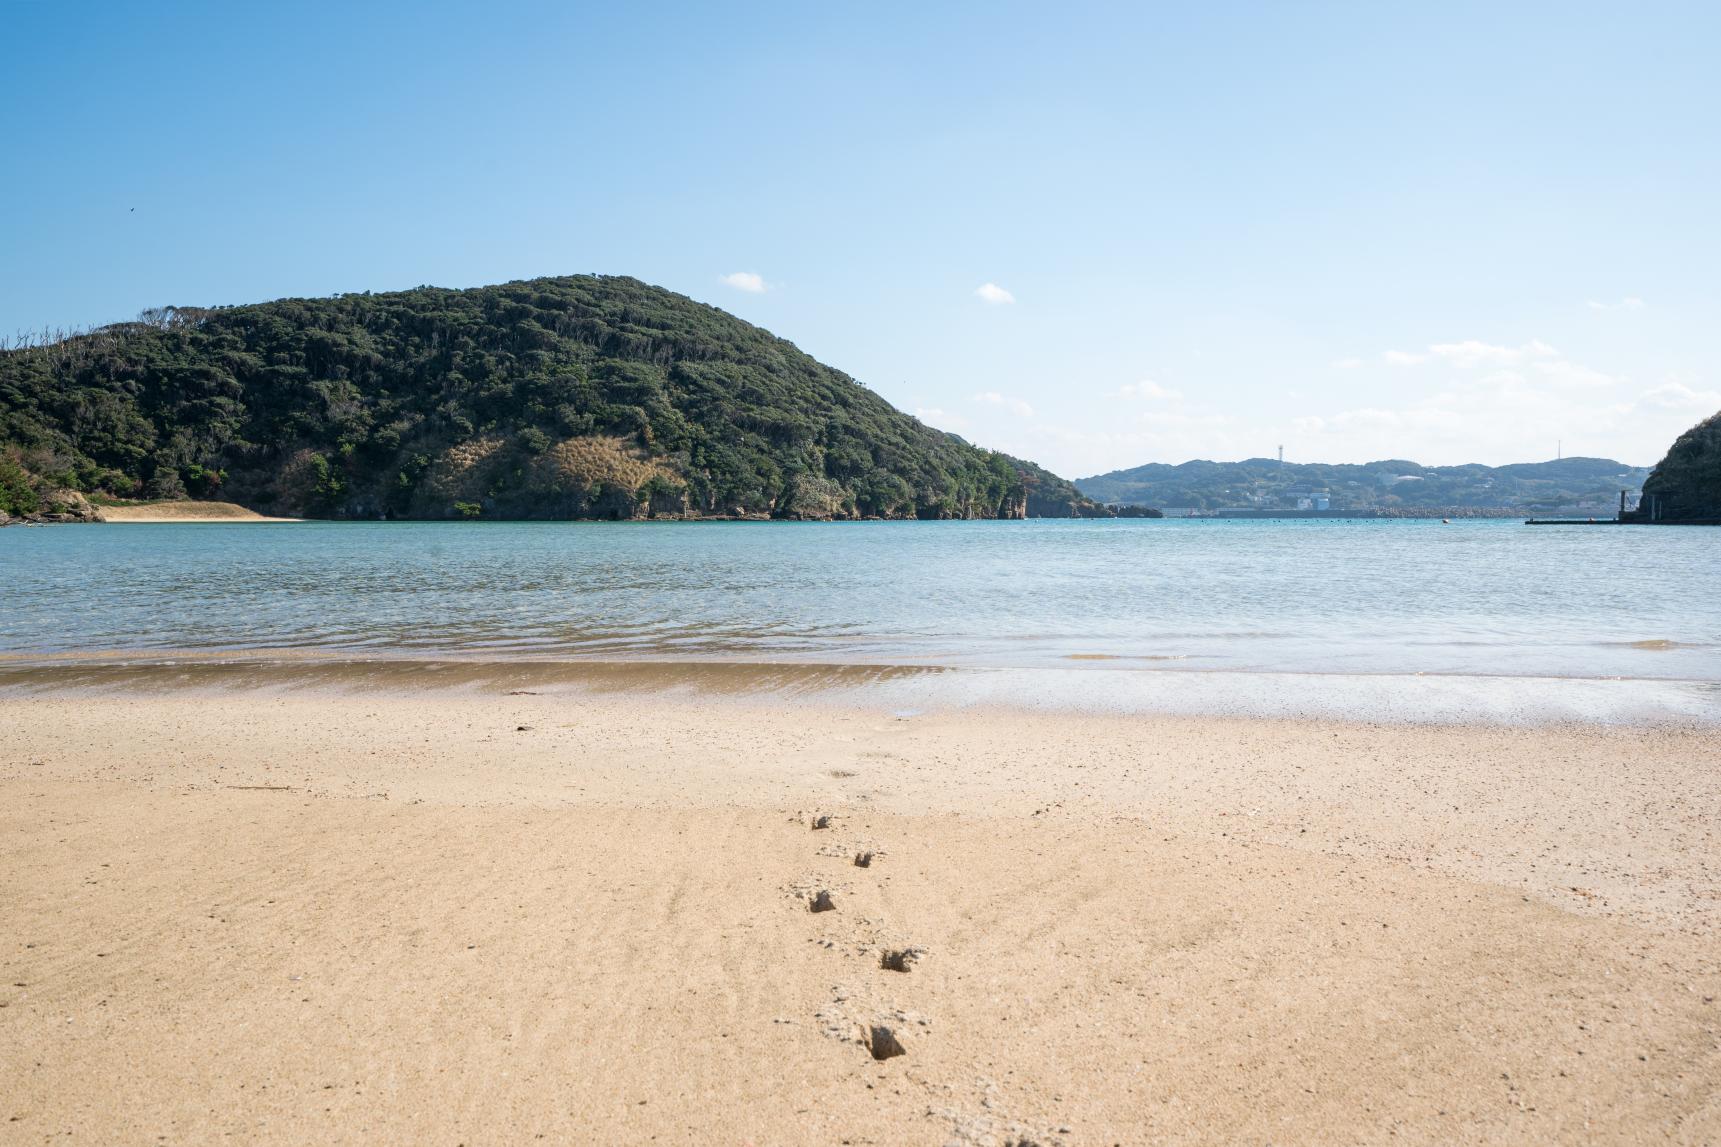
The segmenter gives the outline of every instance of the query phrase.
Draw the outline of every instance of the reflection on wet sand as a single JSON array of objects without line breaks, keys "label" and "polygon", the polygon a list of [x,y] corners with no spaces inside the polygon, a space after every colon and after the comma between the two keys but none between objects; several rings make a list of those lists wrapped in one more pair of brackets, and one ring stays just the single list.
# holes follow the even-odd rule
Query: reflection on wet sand
[{"label": "reflection on wet sand", "polygon": [[0,658],[0,693],[119,692],[160,692],[240,690],[419,692],[433,690],[503,693],[529,691],[578,691],[604,693],[687,691],[703,694],[787,696],[863,691],[872,686],[932,677],[954,671],[932,666],[836,665],[698,661],[634,661],[630,662],[382,658],[361,660],[294,653],[287,655],[189,655],[120,659],[65,656],[42,658]]},{"label": "reflection on wet sand", "polygon": [[1115,658],[1036,668],[657,659],[628,661],[454,657],[427,659],[396,657],[355,658],[308,651],[233,654],[0,656],[0,696],[266,692],[419,695],[426,693],[688,696],[750,704],[821,703],[894,711],[979,708],[1273,717],[1321,717],[1373,721],[1467,725],[1514,724],[1721,724],[1721,690],[1713,682],[1639,678],[1598,679],[1458,674],[1277,673],[1168,669]]}]

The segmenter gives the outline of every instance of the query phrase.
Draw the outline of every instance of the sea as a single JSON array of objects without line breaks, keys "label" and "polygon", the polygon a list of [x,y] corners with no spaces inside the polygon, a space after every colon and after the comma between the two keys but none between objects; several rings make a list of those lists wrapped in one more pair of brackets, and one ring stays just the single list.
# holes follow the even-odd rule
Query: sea
[{"label": "sea", "polygon": [[1177,520],[928,522],[304,523],[105,524],[0,530],[0,659],[18,688],[27,667],[184,659],[240,663],[661,665],[773,667],[774,682],[834,688],[852,677],[906,706],[991,703],[1420,720],[1721,721],[1721,529],[1526,525],[1512,520]]}]

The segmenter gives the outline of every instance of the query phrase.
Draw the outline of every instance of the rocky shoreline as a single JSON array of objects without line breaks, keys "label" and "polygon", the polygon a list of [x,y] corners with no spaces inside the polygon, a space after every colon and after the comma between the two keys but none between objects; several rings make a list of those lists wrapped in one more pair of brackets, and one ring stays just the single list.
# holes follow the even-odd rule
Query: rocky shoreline
[{"label": "rocky shoreline", "polygon": [[[231,508],[242,512],[231,514],[176,514],[159,518],[135,517],[129,514],[106,515],[79,491],[57,490],[41,495],[41,509],[19,517],[0,510],[0,526],[95,523],[132,520],[141,521],[259,520],[282,521],[303,519],[271,518],[235,505]],[[475,515],[472,520],[499,521],[600,521],[604,520],[717,522],[726,521],[880,521],[917,519],[837,514],[817,515],[773,515],[765,512],[722,514],[687,511],[672,511],[663,513],[635,512],[606,518],[594,515],[560,518],[519,517],[515,516],[488,518]],[[1037,517],[1161,517],[1158,511],[1142,507],[1102,508],[1106,512],[1056,513],[1031,515]],[[401,518],[385,520],[416,521],[461,520],[446,518]],[[173,506],[200,505],[205,503],[175,502]],[[231,504],[212,502],[208,506],[223,506]],[[152,503],[137,503],[138,507],[148,507]]]},{"label": "rocky shoreline", "polygon": [[41,525],[104,522],[101,511],[78,491],[59,489],[41,494],[39,509],[18,517],[0,509],[0,527],[11,525]]}]

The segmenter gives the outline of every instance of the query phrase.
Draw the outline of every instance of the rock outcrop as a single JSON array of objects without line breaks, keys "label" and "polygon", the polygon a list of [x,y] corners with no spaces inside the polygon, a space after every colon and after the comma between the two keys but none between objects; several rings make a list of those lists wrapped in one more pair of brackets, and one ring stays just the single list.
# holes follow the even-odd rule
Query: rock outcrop
[{"label": "rock outcrop", "polygon": [[80,492],[66,489],[52,489],[39,493],[39,507],[32,512],[16,516],[0,511],[0,526],[23,524],[67,524],[100,522],[104,520],[99,510]]}]

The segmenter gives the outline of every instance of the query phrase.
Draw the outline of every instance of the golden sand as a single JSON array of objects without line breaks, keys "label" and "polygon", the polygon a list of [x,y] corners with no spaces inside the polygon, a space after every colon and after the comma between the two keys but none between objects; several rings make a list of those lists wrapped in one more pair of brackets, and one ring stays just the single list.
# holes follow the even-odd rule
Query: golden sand
[{"label": "golden sand", "polygon": [[[0,1141],[474,1143],[534,1141],[700,1143],[1710,1143],[1721,1137],[1720,755],[1708,730],[1492,729],[954,711],[905,718],[863,708],[620,692],[586,695],[275,693],[249,688],[146,696],[8,696],[0,714]],[[887,1028],[905,1054],[875,1060],[873,1028]]]},{"label": "golden sand", "polygon": [[250,521],[255,522],[283,522],[297,519],[267,517],[233,503],[226,502],[185,500],[181,501],[146,503],[128,506],[103,505],[99,509],[104,521],[132,523],[197,522],[215,521],[224,522]]}]

